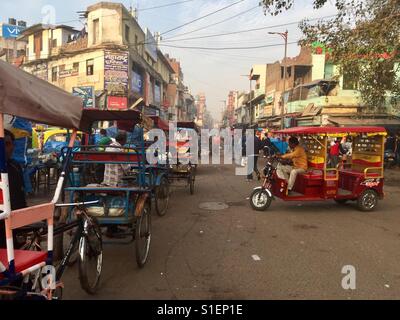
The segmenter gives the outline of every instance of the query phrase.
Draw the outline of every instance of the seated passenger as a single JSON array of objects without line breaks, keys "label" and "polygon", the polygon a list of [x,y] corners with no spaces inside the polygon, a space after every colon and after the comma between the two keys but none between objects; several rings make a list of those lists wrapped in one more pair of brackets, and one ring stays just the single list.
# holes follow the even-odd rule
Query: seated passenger
[{"label": "seated passenger", "polygon": [[[113,187],[122,186],[123,182],[122,178],[129,169],[129,164],[105,164],[104,177],[102,184]],[[119,132],[116,137],[115,142],[111,142],[105,150],[107,152],[123,152],[122,146],[126,144],[127,140],[127,136],[126,132]]]},{"label": "seated passenger", "polygon": [[308,168],[308,162],[307,155],[303,147],[299,146],[299,140],[295,137],[291,137],[289,140],[289,146],[292,152],[283,155],[277,156],[283,159],[287,159],[292,161],[293,165],[287,165],[279,164],[277,168],[277,174],[279,178],[283,179],[288,180],[288,192],[290,193],[293,188],[298,174],[305,173]]}]

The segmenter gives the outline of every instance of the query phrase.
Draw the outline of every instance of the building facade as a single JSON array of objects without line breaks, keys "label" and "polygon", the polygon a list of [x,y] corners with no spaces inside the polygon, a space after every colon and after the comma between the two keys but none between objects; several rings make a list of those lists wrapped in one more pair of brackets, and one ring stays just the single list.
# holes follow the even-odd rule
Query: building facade
[{"label": "building facade", "polygon": [[163,54],[158,48],[156,39],[148,29],[143,30],[134,17],[121,3],[100,2],[87,8],[85,15],[87,19],[87,30],[79,31],[64,25],[55,26],[38,24],[27,29],[22,33],[22,39],[28,41],[27,56],[23,68],[29,72],[69,92],[82,97],[85,102],[85,107],[91,108],[126,109],[132,106],[137,108],[148,115],[166,116],[168,105],[168,87],[174,71]]}]

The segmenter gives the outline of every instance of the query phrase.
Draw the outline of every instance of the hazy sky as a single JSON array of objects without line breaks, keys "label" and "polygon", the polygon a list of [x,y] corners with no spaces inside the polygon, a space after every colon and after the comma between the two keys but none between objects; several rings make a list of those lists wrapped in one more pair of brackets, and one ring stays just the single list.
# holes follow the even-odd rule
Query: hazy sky
[{"label": "hazy sky", "polygon": [[[311,0],[297,0],[295,5],[291,10],[276,17],[265,15],[261,7],[253,8],[258,5],[259,0],[244,0],[244,1],[216,14],[164,35],[164,45],[204,47],[250,47],[274,44],[282,44],[283,40],[279,36],[267,34],[271,31],[282,32],[287,29],[289,33],[289,43],[297,40],[302,36],[296,24],[256,31],[209,38],[189,40],[188,38],[224,33],[296,22],[306,18],[313,18],[329,16],[336,13],[331,0],[325,7],[319,10],[313,10]],[[191,89],[192,95],[202,91],[206,94],[208,108],[212,113],[215,119],[220,119],[223,104],[222,100],[226,99],[229,90],[248,90],[249,84],[248,78],[241,76],[249,73],[252,65],[273,62],[283,58],[284,49],[283,45],[274,47],[243,50],[223,50],[219,51],[199,49],[177,48],[161,46],[162,51],[175,57],[180,60],[183,68],[185,84]],[[49,4],[55,8],[55,23],[63,23],[82,28],[83,24],[78,21],[77,11],[85,10],[88,5],[98,2],[90,0],[0,0],[0,21],[7,22],[9,17],[13,17],[19,20],[25,20],[30,24],[41,22],[43,18],[42,10]],[[194,0],[189,2],[163,8],[139,11],[139,22],[143,28],[147,27],[153,32],[158,31],[162,33],[166,31],[238,1],[239,0]],[[132,5],[142,9],[182,1],[184,0],[125,0],[113,2],[121,2],[128,8]],[[246,11],[249,11],[226,22],[192,33],[178,37],[178,35],[210,25]],[[288,46],[288,55],[298,55],[299,48],[295,43]],[[175,42],[166,39],[174,36],[178,39],[188,39]]]}]

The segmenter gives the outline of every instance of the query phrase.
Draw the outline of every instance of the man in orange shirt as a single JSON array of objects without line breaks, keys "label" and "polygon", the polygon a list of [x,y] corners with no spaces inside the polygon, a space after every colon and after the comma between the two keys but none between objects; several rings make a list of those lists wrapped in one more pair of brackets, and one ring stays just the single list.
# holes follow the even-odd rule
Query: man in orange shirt
[{"label": "man in orange shirt", "polygon": [[299,146],[299,140],[295,137],[291,137],[289,140],[289,146],[292,152],[279,156],[283,159],[287,159],[292,161],[293,165],[284,165],[280,164],[277,168],[277,174],[279,178],[283,179],[288,180],[288,192],[292,191],[298,174],[305,173],[308,168],[308,162],[307,155],[303,147]]}]

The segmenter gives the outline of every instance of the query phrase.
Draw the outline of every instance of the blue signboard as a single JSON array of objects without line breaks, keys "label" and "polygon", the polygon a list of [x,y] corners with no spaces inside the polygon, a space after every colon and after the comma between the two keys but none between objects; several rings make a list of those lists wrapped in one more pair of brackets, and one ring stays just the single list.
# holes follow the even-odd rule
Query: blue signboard
[{"label": "blue signboard", "polygon": [[25,28],[25,27],[18,26],[14,25],[3,24],[2,29],[2,34],[3,38],[17,38],[20,34]]},{"label": "blue signboard", "polygon": [[154,97],[155,103],[158,103],[158,105],[161,101],[161,87],[159,85],[155,84],[155,88],[154,91],[155,89]]},{"label": "blue signboard", "polygon": [[140,74],[133,71],[132,72],[132,91],[139,93],[143,93],[143,80],[141,75]]},{"label": "blue signboard", "polygon": [[72,93],[75,96],[77,96],[83,99],[84,104],[84,108],[94,108],[95,106],[94,87],[90,86],[85,86],[87,87],[74,87]]}]

